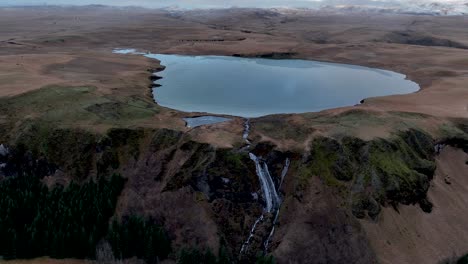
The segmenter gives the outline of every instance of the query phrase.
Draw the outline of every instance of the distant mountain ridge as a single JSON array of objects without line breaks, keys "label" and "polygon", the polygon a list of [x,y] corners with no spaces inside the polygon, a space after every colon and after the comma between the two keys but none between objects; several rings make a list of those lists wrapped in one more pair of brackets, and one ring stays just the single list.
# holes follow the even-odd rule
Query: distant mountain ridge
[{"label": "distant mountain ridge", "polygon": [[124,7],[128,6],[150,8],[162,8],[167,10],[176,11],[203,9],[246,8],[265,8],[278,10],[285,13],[294,12],[298,12],[310,10],[349,13],[347,12],[364,13],[382,13],[439,15],[443,16],[448,15],[464,15],[468,14],[468,0],[360,0],[295,0],[291,1],[281,0],[255,0],[251,1],[243,0],[236,0],[219,2],[214,0],[201,0],[195,3],[185,0],[175,0],[170,2],[157,0],[153,1],[143,0],[129,1],[91,0],[85,0],[78,3],[68,0],[23,0],[15,1],[7,0],[1,1],[0,6],[60,6],[105,6]]},{"label": "distant mountain ridge", "polygon": [[403,13],[421,14],[444,15],[464,15],[468,14],[468,2],[464,1],[456,1],[440,2],[430,1],[432,2],[424,1],[413,1],[402,1],[396,2],[391,5],[384,5],[380,6],[376,5],[337,5],[325,7],[321,7],[323,9],[327,8],[345,11],[373,12]]}]

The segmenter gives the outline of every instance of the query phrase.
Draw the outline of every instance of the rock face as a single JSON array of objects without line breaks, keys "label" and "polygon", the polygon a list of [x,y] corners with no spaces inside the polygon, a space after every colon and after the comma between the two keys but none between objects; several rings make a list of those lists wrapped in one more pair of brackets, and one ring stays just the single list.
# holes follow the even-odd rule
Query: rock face
[{"label": "rock face", "polygon": [[[374,218],[378,215],[381,206],[391,205],[395,207],[399,204],[419,204],[423,210],[430,212],[430,203],[426,198],[426,194],[435,169],[433,142],[432,138],[423,132],[415,130],[409,130],[390,139],[376,139],[368,142],[353,138],[344,138],[340,142],[327,138],[316,139],[312,144],[310,153],[306,153],[305,161],[301,166],[299,173],[305,175],[303,185],[307,185],[306,181],[313,175],[319,176],[327,185],[345,190],[354,215],[359,218],[369,217]],[[300,198],[303,193],[299,188],[298,194]]]},{"label": "rock face", "polygon": [[273,254],[279,263],[376,263],[376,256],[361,227],[354,216],[341,204],[342,202],[333,191],[316,176],[309,181],[310,185],[300,200],[296,198],[291,198],[285,201],[279,219],[279,226],[272,242]]},{"label": "rock face", "polygon": [[[267,143],[252,144],[251,151],[257,157],[261,157],[282,202],[278,215],[263,211],[267,204],[256,170],[256,165],[245,149],[222,149],[206,144],[193,141],[184,133],[165,129],[111,129],[104,136],[78,130],[56,129],[37,136],[38,129],[34,127],[19,136],[11,149],[3,159],[6,166],[0,170],[7,177],[20,176],[23,170],[33,170],[54,183],[55,178],[62,177],[84,182],[90,177],[118,173],[128,179],[117,205],[115,216],[143,215],[149,216],[164,225],[170,235],[175,252],[184,248],[209,248],[214,252],[224,251],[234,260],[238,259],[241,248],[248,237],[255,222],[263,215],[254,231],[246,254],[241,261],[254,262],[257,254],[272,253],[279,263],[374,263],[378,259],[358,219],[376,222],[383,209],[387,211],[405,205],[418,204],[421,212],[431,213],[432,204],[426,195],[436,167],[434,162],[435,142],[429,135],[417,130],[411,130],[397,134],[390,138],[365,141],[355,138],[343,138],[339,140],[328,138],[316,138],[311,142],[310,151],[303,153],[279,152],[274,145]],[[285,161],[290,159],[288,176],[284,178]],[[463,141],[451,139],[443,143],[463,145]],[[264,252],[266,239],[269,241],[268,252]]]},{"label": "rock face", "polygon": [[410,31],[398,31],[387,34],[385,39],[390,43],[407,44],[411,45],[428,46],[433,46],[455,48],[464,49],[468,49],[468,46],[462,43],[457,42],[449,39],[444,39],[435,37],[428,35],[422,35],[418,33]]}]

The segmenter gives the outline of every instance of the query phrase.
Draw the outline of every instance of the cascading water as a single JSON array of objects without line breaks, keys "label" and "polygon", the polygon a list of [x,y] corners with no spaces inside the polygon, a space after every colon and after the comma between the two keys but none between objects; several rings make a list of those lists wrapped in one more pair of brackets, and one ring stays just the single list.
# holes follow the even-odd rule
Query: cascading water
[{"label": "cascading water", "polygon": [[265,211],[270,212],[277,209],[279,205],[281,200],[277,193],[276,188],[269,172],[267,164],[259,159],[257,156],[252,153],[249,153],[250,159],[255,162],[256,167],[256,171],[260,181],[266,204]]},{"label": "cascading water", "polygon": [[273,235],[275,230],[275,226],[278,218],[280,209],[278,207],[278,210],[276,212],[275,217],[272,224],[272,228],[270,232],[268,237],[264,243],[264,251],[267,252],[269,244],[270,241]]},{"label": "cascading water", "polygon": [[[267,239],[264,244],[264,251],[267,252],[268,250],[269,243],[273,235],[275,230],[275,226],[277,222],[280,210],[282,200],[281,202],[280,200],[280,204],[279,204],[276,212],[275,217],[272,224],[272,228]],[[281,174],[281,180],[278,189],[278,191],[281,187],[285,177],[289,169],[290,164],[290,160],[291,159],[287,158]]]},{"label": "cascading water", "polygon": [[251,229],[251,230],[247,239],[243,244],[241,248],[240,253],[241,254],[243,253],[250,243],[252,238],[253,238],[255,230],[258,224],[262,221],[263,221],[264,215],[262,214],[254,223],[254,224]]},{"label": "cascading water", "polygon": [[[249,152],[250,159],[255,163],[256,167],[256,171],[260,181],[266,205],[264,209],[264,213],[257,219],[252,227],[248,238],[241,248],[240,255],[242,255],[249,245],[254,235],[257,225],[265,219],[265,213],[275,213],[275,216],[272,222],[272,228],[267,239],[265,240],[264,245],[264,250],[267,251],[270,240],[274,233],[276,223],[279,215],[279,211],[282,201],[278,193],[272,178],[268,169],[268,165],[254,154]],[[290,160],[286,159],[285,165],[282,171],[281,178],[281,184],[288,170],[290,164]]]},{"label": "cascading water", "polygon": [[[249,246],[254,235],[257,227],[265,218],[265,213],[274,213],[275,216],[272,222],[272,228],[267,238],[264,243],[264,250],[266,253],[270,241],[274,233],[276,224],[279,214],[279,210],[282,202],[281,197],[277,194],[280,188],[288,171],[290,164],[289,158],[286,159],[284,167],[281,174],[280,182],[277,189],[269,171],[267,163],[253,153],[249,153],[249,157],[255,163],[256,169],[256,173],[259,178],[264,198],[266,204],[264,211],[254,223],[247,239],[243,244],[240,251],[241,256]],[[248,145],[249,147],[251,143],[248,139],[250,128],[249,118],[244,121],[244,127],[243,138]]]},{"label": "cascading water", "polygon": [[282,171],[281,175],[281,179],[278,189],[280,189],[281,188],[285,177],[289,169],[290,164],[290,160],[291,159],[287,158],[285,164],[285,165]]},{"label": "cascading water", "polygon": [[248,140],[250,129],[250,121],[247,117],[247,119],[245,119],[244,126],[243,138],[245,142],[246,142],[249,147],[251,143],[249,139]]}]

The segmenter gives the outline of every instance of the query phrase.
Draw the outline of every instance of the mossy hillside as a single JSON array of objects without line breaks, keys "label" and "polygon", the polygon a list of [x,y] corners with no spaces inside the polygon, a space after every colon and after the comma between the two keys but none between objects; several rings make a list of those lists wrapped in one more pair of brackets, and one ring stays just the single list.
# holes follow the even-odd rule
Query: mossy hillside
[{"label": "mossy hillside", "polygon": [[83,127],[89,129],[97,126],[120,127],[125,127],[137,125],[142,121],[150,118],[159,112],[159,107],[155,104],[151,102],[145,97],[134,96],[102,95],[94,86],[47,86],[37,90],[11,97],[6,97],[0,98],[0,113],[9,117],[1,126],[7,128],[7,131],[15,131],[26,122],[40,122],[62,127]]},{"label": "mossy hillside", "polygon": [[46,125],[31,124],[20,133],[15,141],[13,149],[13,157],[18,164],[15,166],[19,169],[31,159],[34,157],[44,159],[49,163],[55,164],[58,168],[71,174],[74,178],[83,179],[87,177],[92,167],[96,139],[96,135],[86,131],[78,129],[70,129],[52,128]]},{"label": "mossy hillside", "polygon": [[181,140],[184,136],[182,132],[166,129],[160,129],[155,131],[151,139],[150,146],[150,151],[155,152],[171,148],[177,147],[177,145]]},{"label": "mossy hillside", "polygon": [[145,136],[145,131],[141,129],[112,128],[103,136],[98,140],[96,148],[97,172],[99,174],[105,174],[118,169],[121,164],[125,164],[130,160],[138,160],[140,153],[141,142]]},{"label": "mossy hillside", "polygon": [[286,122],[284,118],[279,118],[275,115],[276,116],[272,116],[260,117],[259,119],[251,120],[251,131],[264,134],[277,140],[289,140],[293,139],[300,142],[306,140],[307,138],[314,130],[313,128],[310,128],[305,124],[299,126],[293,122]]},{"label": "mossy hillside", "polygon": [[311,149],[307,159],[298,167],[297,190],[304,189],[309,178],[315,176],[320,177],[327,185],[338,188],[343,196],[351,198],[349,202],[353,209],[354,214],[359,217],[364,217],[366,212],[374,218],[379,212],[379,205],[392,204],[396,206],[398,203],[407,204],[419,203],[425,211],[431,211],[431,206],[425,197],[435,169],[433,147],[434,141],[429,135],[417,130],[409,130],[395,135],[390,139],[377,139],[369,141],[365,141],[355,138],[344,138],[340,141],[328,138],[317,138],[311,144]]},{"label": "mossy hillside", "polygon": [[188,141],[181,146],[180,149],[188,154],[189,156],[188,160],[184,163],[177,173],[172,177],[165,187],[166,191],[176,190],[181,188],[185,186],[190,186],[195,187],[196,190],[201,188],[196,186],[199,178],[205,175],[206,168],[209,163],[213,160],[215,152],[214,148],[207,144],[199,143],[192,141]]},{"label": "mossy hillside", "polygon": [[429,182],[432,178],[435,168],[435,164],[433,160],[433,143],[429,136],[425,135],[418,131],[413,131],[401,134],[393,140],[386,140],[380,139],[373,141],[369,148],[369,163],[367,166],[368,180],[363,184],[367,184],[378,181],[371,177],[377,177],[383,188],[380,192],[378,198],[392,202],[407,204],[416,203],[424,199],[429,187]]},{"label": "mossy hillside", "polygon": [[299,153],[303,148],[303,145],[310,137],[314,132],[319,131],[321,135],[340,139],[347,137],[357,137],[371,139],[378,136],[385,137],[390,136],[391,131],[404,131],[410,129],[424,129],[430,131],[431,127],[427,125],[429,120],[436,122],[442,122],[439,118],[424,114],[392,111],[388,112],[374,111],[359,109],[350,109],[337,114],[328,111],[315,113],[306,113],[292,116],[286,115],[283,116],[279,115],[263,117],[251,121],[252,125],[252,136],[264,135],[272,139],[283,143],[296,141],[296,145],[289,147],[293,150],[296,146]]},{"label": "mossy hillside", "polygon": [[138,161],[142,152],[153,151],[151,152],[170,151],[180,147],[177,142],[188,140],[181,132],[164,129],[139,129],[113,128],[102,134],[96,134],[80,128],[58,128],[48,123],[36,122],[27,122],[11,143],[12,154],[8,163],[8,174],[16,174],[26,170],[44,170],[43,175],[51,175],[57,168],[75,179],[85,179],[91,175],[104,175],[118,171],[125,164]]},{"label": "mossy hillside", "polygon": [[77,128],[58,128],[50,126],[48,123],[33,123],[23,130],[23,132],[16,138],[13,149],[20,150],[24,150],[23,153],[16,151],[15,153],[20,156],[42,157],[50,163],[54,164],[60,169],[76,179],[86,179],[96,167],[98,174],[105,174],[118,169],[120,165],[125,163],[130,159],[137,160],[140,153],[140,143],[145,136],[145,131],[141,129],[130,129],[116,128],[108,130],[107,134],[101,135],[95,134],[85,130]]},{"label": "mossy hillside", "polygon": [[440,130],[441,138],[438,142],[442,144],[447,144],[455,147],[463,149],[464,151],[468,153],[468,119],[462,119],[458,118],[460,119],[455,119],[451,122],[443,125]]},{"label": "mossy hillside", "polygon": [[194,190],[202,192],[211,200],[222,197],[226,198],[232,201],[250,201],[251,197],[250,193],[255,191],[254,186],[258,183],[253,164],[247,153],[238,151],[231,149],[217,149],[207,144],[199,143],[192,141],[188,141],[181,146],[180,150],[188,153],[189,157],[177,173],[171,179],[166,186],[165,190],[174,190],[179,189],[185,186],[191,186]]},{"label": "mossy hillside", "polygon": [[112,128],[103,136],[98,140],[96,152],[97,152],[97,170],[98,174],[104,174],[118,170],[123,165],[133,162],[137,162],[142,154],[147,152],[156,153],[166,153],[161,159],[172,158],[174,151],[181,146],[183,141],[189,140],[182,132],[165,129],[138,129],[116,128]]},{"label": "mossy hillside", "polygon": [[226,246],[229,255],[236,255],[239,246],[248,235],[248,231],[252,223],[256,218],[251,216],[258,216],[261,212],[261,207],[258,201],[253,198],[252,193],[257,192],[260,188],[255,170],[255,166],[246,152],[241,152],[231,149],[216,149],[210,145],[189,141],[180,146],[177,151],[183,151],[188,157],[176,174],[172,176],[166,185],[164,191],[175,191],[179,189],[188,187],[194,191],[198,202],[206,202],[209,206],[213,215],[213,219],[217,224],[220,237],[225,239]]},{"label": "mossy hillside", "polygon": [[258,178],[254,170],[254,164],[250,159],[247,153],[243,152],[239,152],[229,149],[217,149],[214,161],[208,166],[207,171],[208,179],[212,182],[213,196],[219,198],[224,197],[233,202],[252,202],[251,193],[256,191],[259,185]]}]

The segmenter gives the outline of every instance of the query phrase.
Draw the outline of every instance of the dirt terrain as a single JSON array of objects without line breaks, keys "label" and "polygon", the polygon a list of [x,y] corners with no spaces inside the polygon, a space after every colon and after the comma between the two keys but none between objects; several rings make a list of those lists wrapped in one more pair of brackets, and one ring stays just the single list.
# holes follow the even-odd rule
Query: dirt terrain
[{"label": "dirt terrain", "polygon": [[[468,60],[466,49],[453,47],[454,42],[462,44],[468,43],[466,17],[443,17],[371,14],[353,15],[340,15],[317,13],[310,11],[283,13],[267,10],[253,10],[245,9],[192,11],[188,12],[97,7],[51,8],[5,8],[1,10],[0,47],[2,77],[0,81],[0,95],[7,96],[19,94],[49,85],[95,85],[100,93],[126,97],[131,93],[146,99],[150,91],[137,88],[150,83],[143,77],[143,71],[157,65],[156,61],[150,61],[139,56],[119,55],[110,53],[115,48],[133,48],[154,53],[209,54],[274,57],[293,57],[355,64],[383,68],[403,73],[421,85],[422,90],[414,94],[366,99],[364,104],[355,107],[324,111],[325,117],[351,109],[360,109],[386,119],[389,112],[407,112],[430,115],[429,121],[419,124],[431,129],[431,125],[443,123],[440,118],[453,117],[464,118],[468,117],[466,89]],[[304,115],[300,117],[290,116],[277,117],[286,122],[332,134],[340,133],[341,126],[328,127],[315,121],[318,115]],[[347,132],[364,137],[381,136],[390,130],[387,126],[362,123]],[[215,139],[211,143],[227,146],[235,143],[232,126],[241,122],[234,122],[230,127],[217,129],[225,143]],[[183,122],[176,121],[160,123],[153,119],[152,125],[174,126],[183,131]],[[285,135],[267,135],[259,128],[258,136],[278,141],[278,145],[285,145],[278,139]],[[162,112],[157,118],[161,120],[175,113],[158,107]],[[253,122],[264,126],[263,118]],[[201,141],[207,136],[199,135]],[[239,127],[234,132],[238,135]]]},{"label": "dirt terrain", "polygon": [[[446,146],[437,159],[437,170],[429,192],[429,197],[435,206],[432,214],[425,214],[414,206],[401,206],[398,211],[386,207],[377,223],[363,221],[364,228],[369,235],[382,263],[441,263],[452,258],[465,254],[468,241],[468,235],[464,225],[468,220],[468,216],[464,213],[467,201],[467,184],[468,167],[465,163],[468,159],[468,155],[461,150]],[[427,245],[422,247],[419,245]]]},{"label": "dirt terrain", "polygon": [[[364,99],[363,103],[355,106],[297,115],[276,115],[252,119],[251,141],[273,143],[278,150],[297,153],[296,161],[307,160],[314,139],[323,136],[337,138],[356,137],[367,141],[390,137],[396,133],[410,129],[421,129],[437,140],[462,133],[463,125],[468,123],[468,18],[463,16],[451,17],[377,14],[336,14],[302,10],[298,11],[243,9],[180,11],[98,7],[40,7],[36,8],[0,8],[0,142],[13,142],[29,124],[37,120],[52,127],[85,129],[94,133],[104,133],[110,128],[169,129],[182,132],[198,143],[207,143],[217,149],[241,147],[244,143],[242,137],[244,121],[237,117],[231,122],[191,129],[186,128],[181,118],[199,113],[184,113],[156,105],[151,96],[150,72],[160,66],[158,61],[135,55],[112,54],[114,48],[129,48],[156,53],[251,56],[270,58],[298,58],[361,65],[391,70],[405,74],[421,86],[421,90],[413,94]],[[467,154],[458,148],[448,146],[436,158],[437,170],[429,188],[428,197],[435,207],[431,213],[425,213],[417,205],[384,206],[376,219],[367,218],[358,220],[342,205],[348,202],[340,196],[340,185],[330,188],[329,183],[317,178],[310,179],[299,200],[296,192],[287,197],[278,230],[273,238],[273,254],[280,263],[306,263],[306,259],[316,259],[315,263],[438,263],[468,253],[468,234],[464,224],[468,219],[466,212],[468,175]],[[163,183],[156,183],[148,176],[152,169],[160,169],[159,158],[164,157],[171,161],[167,175],[171,175],[195,154],[177,150],[180,156],[166,158],[166,152],[155,154],[145,153],[139,161],[130,162],[120,170],[131,179],[118,205],[119,213],[136,212],[165,214],[177,238],[177,243],[203,244],[215,248],[219,246],[216,235],[220,232],[207,203],[187,187],[165,194]],[[244,224],[228,232],[245,235],[255,218],[247,216]],[[300,175],[285,182],[284,191],[295,192]],[[257,212],[249,205],[242,208],[249,212]],[[223,218],[231,214],[220,209]],[[252,167],[247,174],[253,176]]]}]

